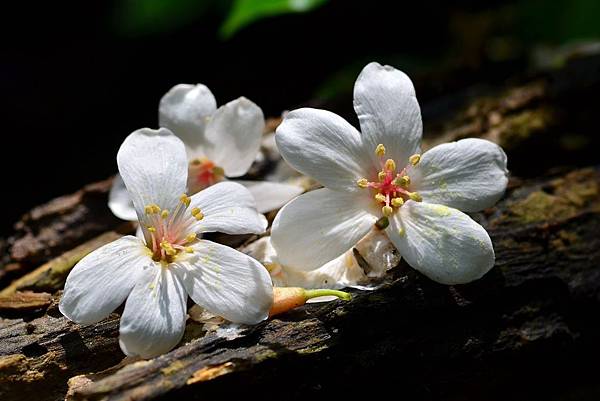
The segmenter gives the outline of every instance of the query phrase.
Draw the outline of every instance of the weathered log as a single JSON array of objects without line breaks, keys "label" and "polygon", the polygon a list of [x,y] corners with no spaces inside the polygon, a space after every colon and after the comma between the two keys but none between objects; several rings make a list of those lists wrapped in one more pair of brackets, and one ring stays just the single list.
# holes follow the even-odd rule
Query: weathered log
[{"label": "weathered log", "polygon": [[[502,386],[522,380],[521,375],[526,373],[533,383],[543,377],[568,376],[583,370],[575,365],[566,370],[562,363],[575,352],[586,360],[596,357],[600,350],[595,340],[600,332],[597,322],[600,294],[600,169],[582,169],[552,178],[524,182],[514,181],[506,197],[497,206],[474,216],[490,231],[498,257],[495,268],[481,280],[468,285],[448,287],[432,282],[402,262],[375,292],[355,292],[353,301],[309,305],[255,327],[245,328],[236,338],[228,339],[203,331],[201,325],[190,320],[182,345],[166,355],[147,361],[140,361],[100,374],[74,378],[70,398],[77,400],[147,400],[184,395],[193,399],[240,397],[253,389],[267,398],[303,398],[312,394],[333,396],[337,393],[395,391],[409,398],[434,398],[441,393],[459,399],[466,394],[496,399],[507,393]],[[0,385],[2,399],[61,399],[67,391],[67,381],[71,376],[101,371],[122,362],[123,356],[118,349],[118,313],[98,324],[82,328],[61,317],[54,303],[43,316],[3,320],[0,325]]]},{"label": "weathered log", "polygon": [[[509,156],[509,168],[525,179],[512,178],[507,196],[495,207],[473,216],[490,231],[497,254],[496,267],[483,279],[470,285],[449,287],[437,285],[401,263],[376,292],[355,292],[352,302],[309,305],[239,333],[237,338],[226,339],[190,318],[182,344],[171,353],[149,361],[125,359],[118,346],[118,311],[96,325],[80,327],[67,321],[57,310],[58,291],[73,264],[123,224],[111,215],[105,203],[111,180],[98,183],[34,209],[17,224],[15,234],[0,243],[0,286],[3,290],[0,326],[0,400],[62,400],[68,392],[69,399],[147,400],[189,395],[192,399],[246,397],[252,390],[264,398],[298,398],[364,394],[371,396],[388,390],[405,399],[542,399],[546,400],[599,399],[600,391],[594,372],[584,366],[600,357],[598,314],[600,297],[600,169],[557,169],[550,178],[532,178],[549,167],[597,165],[597,93],[600,88],[600,56],[574,60],[558,70],[528,78],[508,87],[487,89],[468,96],[460,93],[423,104],[427,146],[468,136],[483,137],[504,145]],[[20,295],[17,290],[47,291],[52,295]]]}]

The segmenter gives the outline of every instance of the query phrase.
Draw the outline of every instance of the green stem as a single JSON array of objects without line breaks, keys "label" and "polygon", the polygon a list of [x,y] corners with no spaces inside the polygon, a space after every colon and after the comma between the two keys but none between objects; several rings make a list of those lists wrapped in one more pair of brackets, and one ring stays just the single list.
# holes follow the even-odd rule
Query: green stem
[{"label": "green stem", "polygon": [[347,301],[351,300],[351,294],[342,291],[327,289],[314,289],[312,290],[304,290],[304,294],[307,300],[318,297],[327,296],[335,296],[340,299]]}]

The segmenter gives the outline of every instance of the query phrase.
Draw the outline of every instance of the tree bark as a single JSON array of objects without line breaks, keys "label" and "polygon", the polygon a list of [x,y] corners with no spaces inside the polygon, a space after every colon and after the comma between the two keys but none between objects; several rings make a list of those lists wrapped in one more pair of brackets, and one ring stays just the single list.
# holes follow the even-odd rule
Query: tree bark
[{"label": "tree bark", "polygon": [[[447,286],[434,283],[401,262],[375,291],[354,291],[352,301],[308,305],[253,327],[215,331],[190,318],[183,342],[170,353],[146,362],[123,357],[118,345],[119,311],[98,324],[82,327],[67,321],[56,308],[67,273],[76,261],[101,243],[133,229],[114,220],[105,205],[109,181],[88,186],[79,192],[35,209],[19,222],[14,236],[3,242],[6,251],[1,272],[0,319],[0,400],[128,400],[248,398],[251,393],[267,399],[288,398],[395,395],[405,399],[542,399],[546,400],[599,399],[600,388],[595,371],[585,367],[600,356],[598,315],[600,307],[600,168],[556,168],[563,165],[593,165],[588,147],[597,143],[590,117],[597,109],[577,98],[599,88],[598,57],[568,64],[564,69],[473,98],[430,120],[427,146],[468,136],[484,137],[502,144],[508,150],[510,166],[527,178],[511,178],[506,196],[494,207],[472,216],[489,231],[496,251],[496,267],[481,280],[467,285]],[[583,136],[583,148],[564,141],[568,132]],[[541,148],[546,152],[538,167],[530,154]],[[595,75],[569,75],[575,71],[596,71]],[[537,178],[538,171],[553,167],[554,171]],[[423,107],[425,115],[436,107],[435,102]]]}]

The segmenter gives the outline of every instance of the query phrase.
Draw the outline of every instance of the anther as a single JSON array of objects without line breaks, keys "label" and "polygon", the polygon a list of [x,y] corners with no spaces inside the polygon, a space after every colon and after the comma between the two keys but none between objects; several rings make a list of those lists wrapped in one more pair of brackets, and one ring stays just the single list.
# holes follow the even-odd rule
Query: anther
[{"label": "anther", "polygon": [[383,144],[378,144],[375,150],[375,154],[380,157],[385,155],[386,150]]},{"label": "anther", "polygon": [[409,193],[409,195],[410,199],[414,201],[421,202],[422,200],[422,199],[421,195],[416,192],[411,192],[413,193]]},{"label": "anther", "polygon": [[394,207],[399,207],[403,205],[404,204],[404,200],[401,198],[393,198],[391,201],[391,205]]},{"label": "anther", "polygon": [[224,169],[218,166],[216,166],[212,168],[212,172],[214,176],[216,176],[221,177],[225,175]]},{"label": "anther", "polygon": [[396,167],[395,161],[391,159],[387,159],[385,163],[385,169],[388,171],[395,171]]},{"label": "anther", "polygon": [[386,179],[387,173],[383,171],[380,171],[378,174],[378,179],[381,183],[382,182]]},{"label": "anther", "polygon": [[377,202],[385,203],[387,199],[386,200],[386,196],[380,193],[379,193],[375,195],[375,200],[379,201]]},{"label": "anther", "polygon": [[421,155],[419,154],[415,154],[411,156],[410,155],[409,161],[413,166],[417,165],[419,162],[421,158]]},{"label": "anther", "polygon": [[392,215],[393,213],[393,208],[387,205],[382,207],[382,214],[386,217],[388,217]]},{"label": "anther", "polygon": [[193,215],[197,221],[199,221],[203,219],[204,218],[204,214],[201,212],[196,213],[198,214]]},{"label": "anther", "polygon": [[404,236],[405,234],[405,232],[404,227],[403,229],[402,227],[398,229],[398,235],[400,236]]},{"label": "anther", "polygon": [[193,207],[195,208],[192,208],[191,212],[192,216],[196,216],[197,214],[201,213],[201,209],[197,207]]},{"label": "anther", "polygon": [[189,243],[193,242],[196,238],[197,237],[196,233],[191,233],[187,235],[185,239],[185,243]]},{"label": "anther", "polygon": [[193,248],[188,246],[189,247],[185,247],[184,249],[186,253],[193,253],[194,251],[194,249]]},{"label": "anther", "polygon": [[367,188],[368,186],[368,180],[366,178],[362,178],[356,181],[357,185],[361,188]]},{"label": "anther", "polygon": [[169,214],[169,211],[165,209],[166,210],[162,210],[161,214],[161,218],[164,219],[168,218]]},{"label": "anther", "polygon": [[182,194],[180,198],[180,201],[187,207],[189,206],[191,202],[191,198],[186,195],[187,194]]},{"label": "anther", "polygon": [[147,226],[148,231],[152,233],[156,232],[156,228],[152,226]]}]

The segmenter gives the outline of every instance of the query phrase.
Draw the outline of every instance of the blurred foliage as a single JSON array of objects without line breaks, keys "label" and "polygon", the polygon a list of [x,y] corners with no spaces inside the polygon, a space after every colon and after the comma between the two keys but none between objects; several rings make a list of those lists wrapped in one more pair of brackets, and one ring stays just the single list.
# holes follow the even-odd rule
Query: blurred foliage
[{"label": "blurred foliage", "polygon": [[324,4],[329,0],[235,0],[227,18],[221,27],[220,33],[223,38],[229,38],[242,28],[254,22],[263,18],[289,13],[296,13],[307,12]]}]

